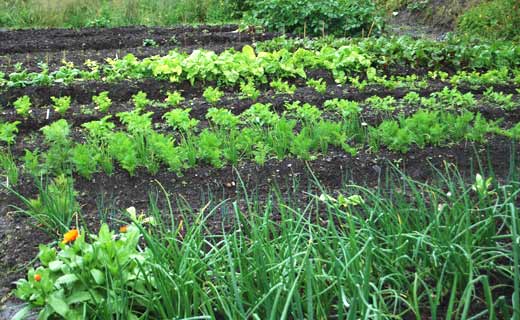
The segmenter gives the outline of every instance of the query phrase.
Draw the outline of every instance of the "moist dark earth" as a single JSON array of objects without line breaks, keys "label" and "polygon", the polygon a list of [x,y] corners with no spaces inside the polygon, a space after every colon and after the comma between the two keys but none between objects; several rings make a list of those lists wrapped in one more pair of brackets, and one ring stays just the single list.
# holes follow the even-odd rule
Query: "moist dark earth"
[{"label": "moist dark earth", "polygon": [[[261,201],[268,198],[273,187],[303,204],[314,193],[320,192],[316,182],[332,193],[341,191],[346,185],[352,183],[378,188],[386,179],[400,180],[395,174],[396,167],[418,181],[431,182],[437,178],[434,168],[443,169],[453,164],[465,179],[471,180],[476,172],[482,171],[504,183],[512,179],[519,166],[511,167],[520,157],[520,147],[506,138],[490,137],[486,143],[479,144],[463,142],[441,147],[412,148],[406,155],[383,149],[377,152],[367,149],[352,157],[341,150],[331,149],[310,162],[291,158],[283,160],[269,159],[263,167],[247,160],[238,165],[219,168],[203,165],[184,171],[182,177],[163,168],[154,176],[140,169],[133,177],[119,167],[111,177],[99,172],[90,181],[76,175],[74,185],[83,215],[90,229],[96,230],[101,220],[106,219],[116,229],[120,224],[121,210],[134,205],[138,210],[147,210],[150,194],[156,194],[162,199],[160,188],[164,187],[171,199],[185,201],[196,210],[210,202],[214,205],[227,198],[243,204],[244,189]],[[17,62],[32,71],[39,70],[38,62],[47,63],[51,70],[59,67],[65,59],[80,67],[87,59],[100,61],[132,53],[139,58],[166,53],[172,49],[190,51],[203,48],[219,52],[232,47],[238,49],[254,42],[273,38],[276,34],[237,32],[237,25],[161,28],[131,27],[124,28],[67,30],[60,29],[9,31],[0,31],[0,72],[12,72]],[[91,96],[107,90],[114,103],[109,112],[113,114],[132,109],[131,96],[139,91],[145,91],[150,99],[163,100],[167,91],[180,90],[192,110],[192,116],[205,122],[204,116],[210,105],[201,98],[204,87],[212,83],[191,85],[184,83],[176,84],[148,79],[140,81],[126,81],[118,83],[86,82],[63,86],[14,88],[0,93],[0,105],[8,106],[20,96],[29,95],[33,102],[33,112],[28,119],[21,119],[12,108],[4,108],[0,116],[5,121],[21,120],[19,138],[11,150],[14,156],[22,156],[25,148],[33,148],[42,142],[38,134],[39,129],[61,117],[54,113],[46,117],[51,96],[71,96],[74,100],[70,111],[64,116],[73,128],[73,135],[81,135],[81,124],[101,118],[106,115],[98,112],[84,113],[84,109],[92,109]],[[23,206],[19,199],[4,188],[0,190],[0,306],[7,300],[14,281],[24,276],[26,268],[36,256],[38,244],[52,242],[52,238],[41,231],[27,219],[16,213],[16,206]],[[271,103],[275,111],[282,113],[286,101],[304,101],[321,107],[325,99],[340,98],[361,101],[372,95],[402,97],[407,93],[407,89],[391,90],[376,86],[369,88],[362,92],[352,87],[336,85],[330,74],[322,70],[314,70],[309,76],[326,80],[328,87],[326,94],[319,94],[300,80],[291,81],[299,87],[294,96],[276,95],[267,86],[261,87],[262,94],[257,102]],[[490,120],[503,119],[502,126],[506,128],[520,121],[519,112],[505,112],[480,101],[480,97],[486,88],[459,87],[459,91],[475,93],[479,103],[477,110]],[[227,88],[221,106],[239,114],[252,104],[251,100],[238,98],[237,88]],[[26,197],[36,197],[37,191],[31,177],[22,176],[16,190]],[[382,121],[381,114],[369,108],[363,111],[363,121],[373,125]],[[440,90],[448,84],[432,80],[426,89],[416,90],[423,97]],[[233,222],[222,213],[217,212],[210,220],[216,231],[223,224],[230,226]],[[408,106],[392,115],[410,114],[417,110],[417,106]],[[153,120],[158,123],[166,110],[150,108],[154,113]],[[494,88],[507,93],[516,93],[515,86],[506,85]],[[424,73],[424,70],[399,70],[398,74]],[[146,39],[153,39],[154,46],[142,46]]]}]

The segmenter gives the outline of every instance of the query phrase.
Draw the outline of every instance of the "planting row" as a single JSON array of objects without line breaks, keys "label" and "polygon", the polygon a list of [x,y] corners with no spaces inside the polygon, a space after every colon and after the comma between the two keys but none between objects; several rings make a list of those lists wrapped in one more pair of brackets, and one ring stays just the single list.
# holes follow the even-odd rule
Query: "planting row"
[{"label": "planting row", "polygon": [[[460,319],[483,316],[493,319],[510,319],[519,315],[517,295],[520,291],[519,247],[513,243],[520,236],[517,204],[520,190],[518,181],[500,184],[492,178],[477,174],[467,185],[457,173],[449,170],[435,179],[442,182],[430,185],[416,182],[405,176],[387,186],[391,191],[386,192],[384,187],[373,189],[352,185],[332,194],[320,186],[321,193],[312,194],[300,205],[301,193],[282,196],[277,192],[262,202],[251,194],[245,194],[238,202],[209,203],[199,210],[188,205],[177,204],[166,195],[165,209],[161,209],[156,198],[151,197],[148,211],[140,212],[131,206],[124,213],[127,223],[120,221],[110,227],[104,223],[96,235],[80,225],[69,229],[79,205],[74,199],[74,191],[69,180],[62,176],[51,183],[41,199],[56,199],[46,218],[36,211],[27,211],[43,228],[55,226],[57,245],[39,245],[39,266],[29,269],[27,276],[17,282],[15,295],[29,304],[17,316],[26,314],[35,307],[42,318],[58,316],[68,319],[126,318],[137,319],[144,317],[167,319],[183,317],[240,319],[307,318],[435,318],[439,316]],[[211,220],[225,218],[221,225],[213,226]],[[237,222],[231,227],[225,223],[233,219]]]},{"label": "planting row", "polygon": [[367,53],[370,57],[373,64],[385,68],[396,66],[419,68],[430,68],[437,69],[442,68],[452,71],[462,69],[476,70],[497,69],[504,67],[512,69],[519,66],[520,49],[516,42],[506,41],[494,41],[470,40],[450,35],[445,41],[439,41],[423,38],[416,39],[408,36],[398,36],[370,38],[342,38],[326,37],[315,39],[287,38],[282,36],[274,39],[256,43],[256,48],[261,51],[271,51],[283,49],[293,51],[303,48],[311,50],[320,50],[326,47],[339,48],[346,45],[354,45],[359,48],[361,53]]},{"label": "planting row", "polygon": [[[20,65],[17,71],[8,75],[0,74],[0,88],[7,88],[32,85],[48,85],[66,83],[82,80],[92,80],[115,81],[134,79],[153,78],[175,82],[187,81],[192,84],[201,81],[216,81],[221,85],[236,85],[242,82],[259,82],[266,83],[268,79],[306,77],[309,70],[321,69],[331,72],[336,83],[345,83],[350,77],[366,75],[370,80],[376,76],[378,70],[384,72],[388,62],[381,63],[381,57],[374,56],[371,48],[353,43],[338,47],[325,46],[318,50],[299,49],[293,52],[284,48],[272,52],[261,51],[257,53],[251,46],[244,46],[241,52],[231,49],[218,54],[212,51],[196,50],[189,54],[172,51],[167,56],[156,56],[140,59],[131,54],[119,59],[108,59],[105,65],[89,60],[85,61],[86,69],[80,69],[69,63],[52,72],[45,64],[41,64],[42,72],[29,72]],[[471,70],[494,69],[500,70],[504,68],[507,76],[519,77],[511,71],[517,67],[515,58],[511,62],[495,59],[490,47],[491,60],[494,64],[472,67]],[[401,61],[399,57],[394,57],[392,52],[388,52],[389,58]],[[513,49],[513,57],[520,55],[520,50]],[[432,65],[431,69],[439,69]]]},{"label": "planting row", "polygon": [[[163,166],[179,175],[185,169],[204,164],[221,167],[227,164],[236,165],[239,161],[250,159],[261,165],[271,158],[295,157],[306,160],[312,160],[319,154],[326,154],[330,148],[340,148],[353,156],[361,148],[369,148],[374,151],[384,146],[393,151],[407,152],[411,146],[443,145],[463,140],[481,143],[490,135],[499,135],[520,141],[520,122],[507,129],[499,127],[499,121],[488,121],[479,113],[473,113],[466,110],[456,113],[446,111],[420,110],[409,116],[401,116],[395,120],[385,120],[375,127],[360,120],[361,109],[357,102],[335,99],[326,102],[324,106],[333,117],[324,117],[323,110],[307,103],[293,103],[286,106],[289,110],[280,115],[273,111],[270,105],[256,103],[238,116],[226,109],[210,108],[206,115],[208,122],[201,126],[198,120],[190,116],[190,109],[174,109],[162,115],[168,127],[155,130],[151,117],[153,112],[143,113],[141,109],[118,113],[117,117],[124,127],[117,129],[110,116],[81,125],[85,129],[80,140],[70,139],[71,127],[64,118],[41,129],[46,150],[25,150],[25,155],[17,160],[5,152],[2,158],[3,168],[12,184],[16,183],[18,172],[16,162],[22,160],[25,170],[35,176],[68,172],[72,169],[79,174],[88,178],[94,173],[101,170],[110,175],[114,169],[114,162],[133,175],[138,167],[144,167],[154,175]],[[10,145],[15,142],[16,123],[3,124],[2,139]]]},{"label": "planting row", "polygon": [[[135,109],[154,112],[152,118],[156,121],[172,108],[189,108],[195,112],[191,115],[198,120],[203,119],[207,108],[217,106],[228,109],[235,114],[239,114],[256,101],[271,106],[273,110],[279,113],[291,108],[302,100],[315,105],[322,110],[332,110],[331,101],[340,99],[345,96],[351,96],[350,92],[346,94],[338,87],[332,87],[327,91],[327,85],[321,81],[310,80],[312,87],[303,88],[302,94],[295,94],[296,88],[282,88],[276,87],[274,96],[269,92],[262,94],[253,85],[242,85],[238,96],[230,96],[217,88],[207,87],[200,98],[186,100],[180,91],[167,92],[164,101],[156,101],[149,99],[147,94],[141,91],[131,97],[131,102],[114,104],[107,90],[92,97],[92,103],[87,105],[73,105],[71,96],[51,97],[53,105],[34,109],[30,96],[23,96],[14,101],[13,108],[3,112],[4,123],[0,121],[0,131],[7,132],[7,128],[21,127],[24,132],[38,129],[61,118],[70,118],[73,125],[78,126],[86,122],[100,119],[105,116]],[[361,111],[362,120],[371,124],[377,124],[381,119],[409,114],[421,108],[431,110],[465,110],[485,112],[487,118],[504,119],[507,125],[520,121],[517,110],[520,106],[518,98],[512,94],[505,94],[490,87],[479,97],[469,92],[464,93],[455,88],[444,87],[441,91],[433,92],[426,96],[411,90],[399,99],[389,96],[370,95],[357,103]]]}]

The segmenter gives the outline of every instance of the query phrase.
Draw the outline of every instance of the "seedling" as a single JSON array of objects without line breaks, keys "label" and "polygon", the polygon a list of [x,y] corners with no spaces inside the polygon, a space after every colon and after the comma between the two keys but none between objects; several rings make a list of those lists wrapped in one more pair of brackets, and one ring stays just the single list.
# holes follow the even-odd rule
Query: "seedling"
[{"label": "seedling", "polygon": [[108,96],[109,92],[105,91],[96,96],[93,96],[92,99],[98,110],[104,113],[107,112],[110,107],[112,103],[111,99]]},{"label": "seedling", "polygon": [[151,104],[151,102],[148,98],[147,100],[147,95],[145,92],[141,91],[138,92],[138,93],[132,96],[132,101],[133,99],[134,105],[136,110],[142,110],[146,107]]},{"label": "seedling", "polygon": [[414,92],[408,92],[403,98],[403,102],[404,102],[410,105],[415,105],[420,103],[421,99],[420,95],[418,93]]},{"label": "seedling", "polygon": [[62,115],[63,115],[69,110],[71,103],[71,97],[67,96],[58,98],[54,97],[51,97],[52,102],[53,100],[54,106],[54,110]]},{"label": "seedling", "polygon": [[270,85],[277,93],[288,94],[292,95],[294,94],[296,90],[296,86],[294,85],[289,85],[288,81],[283,81],[280,79],[271,82]]},{"label": "seedling", "polygon": [[321,79],[315,80],[317,79],[310,79],[307,81],[307,85],[314,88],[318,93],[323,94],[326,92],[327,88],[327,84]]},{"label": "seedling", "polygon": [[242,99],[249,98],[253,100],[257,100],[260,95],[260,91],[259,90],[255,88],[254,82],[251,81],[247,83],[244,82],[240,84],[240,91],[241,89],[240,99]]},{"label": "seedling", "polygon": [[511,111],[517,107],[518,106],[512,99],[513,95],[509,94],[507,95],[501,92],[494,92],[492,87],[487,89],[484,93],[484,98],[485,96],[486,100],[497,105],[507,111]]},{"label": "seedling", "polygon": [[143,42],[143,47],[158,47],[158,45],[156,41],[154,39],[148,38],[149,39],[144,39]]},{"label": "seedling", "polygon": [[203,96],[207,102],[213,105],[216,105],[220,100],[223,97],[224,93],[217,88],[209,87],[207,88],[206,88],[203,94]]},{"label": "seedling", "polygon": [[175,107],[177,106],[185,100],[184,97],[182,97],[181,93],[177,91],[173,91],[175,92],[167,92],[167,97],[165,100],[165,102],[168,106]]},{"label": "seedling", "polygon": [[18,115],[22,116],[23,118],[27,118],[29,114],[31,106],[31,102],[30,97],[25,95],[17,99],[13,104]]},{"label": "seedling", "polygon": [[396,101],[394,97],[390,96],[385,96],[387,97],[382,98],[378,96],[373,96],[366,99],[365,102],[366,103],[370,105],[375,109],[383,111],[392,111],[396,109],[395,105]]}]

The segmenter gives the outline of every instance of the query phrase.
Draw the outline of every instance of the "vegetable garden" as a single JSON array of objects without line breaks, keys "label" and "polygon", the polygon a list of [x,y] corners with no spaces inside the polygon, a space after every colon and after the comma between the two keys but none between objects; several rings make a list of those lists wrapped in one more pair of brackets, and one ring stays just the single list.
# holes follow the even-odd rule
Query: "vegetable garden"
[{"label": "vegetable garden", "polygon": [[10,31],[0,35],[0,179],[0,274],[5,300],[17,298],[26,303],[16,317],[36,312],[41,318],[204,319],[353,319],[364,318],[387,319],[507,319],[520,317],[519,223],[520,193],[520,49],[514,42],[481,42],[449,38],[441,42],[406,37],[302,39],[251,30],[235,32],[236,26]]}]

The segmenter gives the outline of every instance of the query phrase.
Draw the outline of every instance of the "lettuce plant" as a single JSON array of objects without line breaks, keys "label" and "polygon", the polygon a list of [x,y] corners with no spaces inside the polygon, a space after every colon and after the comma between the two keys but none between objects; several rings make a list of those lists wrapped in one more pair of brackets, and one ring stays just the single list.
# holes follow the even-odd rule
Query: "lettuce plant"
[{"label": "lettuce plant", "polygon": [[318,93],[322,94],[326,93],[327,88],[327,84],[321,78],[319,79],[310,79],[305,83],[309,86],[314,88]]},{"label": "lettuce plant", "polygon": [[151,104],[151,101],[147,98],[147,94],[145,92],[141,91],[138,92],[138,93],[132,96],[132,101],[133,99],[134,105],[136,110],[143,110],[143,109]]},{"label": "lettuce plant", "polygon": [[53,102],[54,106],[54,110],[62,115],[63,115],[69,110],[71,103],[71,97],[67,96],[58,98],[54,97],[50,97]]},{"label": "lettuce plant", "polygon": [[13,104],[18,115],[22,116],[23,118],[27,118],[29,114],[31,106],[31,101],[30,97],[25,95],[17,99]]},{"label": "lettuce plant", "polygon": [[220,100],[223,97],[224,93],[217,88],[209,87],[208,88],[207,87],[203,93],[203,96],[207,102],[213,105],[216,105]]},{"label": "lettuce plant", "polygon": [[185,100],[184,97],[182,97],[181,93],[177,91],[173,91],[175,92],[167,92],[167,97],[165,100],[165,101],[168,106],[175,107],[177,106]]},{"label": "lettuce plant", "polygon": [[108,110],[112,104],[112,102],[108,95],[109,93],[106,91],[99,93],[99,95],[91,97],[98,110],[104,113],[108,111]]}]

